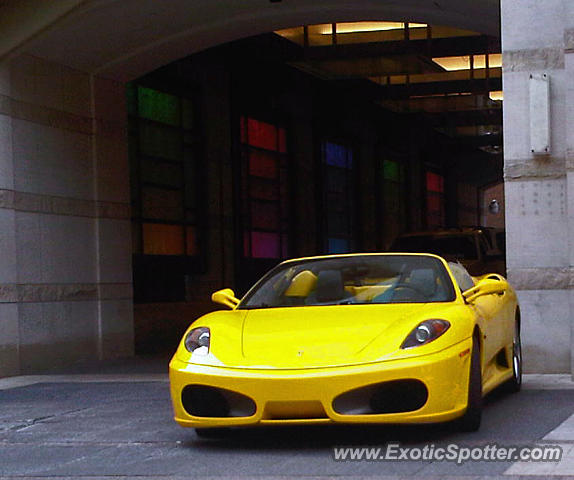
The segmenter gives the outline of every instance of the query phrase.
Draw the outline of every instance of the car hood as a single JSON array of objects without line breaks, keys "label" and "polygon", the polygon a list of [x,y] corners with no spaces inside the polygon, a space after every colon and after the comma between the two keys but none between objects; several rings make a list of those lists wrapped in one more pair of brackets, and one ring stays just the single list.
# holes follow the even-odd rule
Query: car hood
[{"label": "car hood", "polygon": [[377,361],[392,353],[397,351],[409,332],[418,324],[419,312],[424,311],[427,304],[397,304],[374,305],[347,305],[280,308],[249,310],[244,318],[241,335],[241,348],[244,366],[256,368],[306,368],[348,365]]}]

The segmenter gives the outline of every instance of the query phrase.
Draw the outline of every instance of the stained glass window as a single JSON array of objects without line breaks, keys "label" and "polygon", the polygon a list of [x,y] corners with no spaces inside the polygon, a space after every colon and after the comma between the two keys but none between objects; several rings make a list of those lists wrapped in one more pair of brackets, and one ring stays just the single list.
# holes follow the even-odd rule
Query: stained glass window
[{"label": "stained glass window", "polygon": [[242,151],[241,198],[243,238],[243,253],[245,258],[276,259],[288,256],[288,204],[286,131],[283,127],[245,116],[240,118]]},{"label": "stained glass window", "polygon": [[199,248],[197,222],[198,186],[200,182],[197,165],[198,136],[195,130],[194,107],[192,99],[146,86],[130,83],[127,90],[128,110],[130,117],[129,127],[130,137],[129,149],[131,169],[133,224],[134,228],[134,254],[164,256],[195,256],[200,253]]},{"label": "stained glass window", "polygon": [[385,159],[382,163],[383,177],[382,188],[383,214],[385,223],[391,222],[400,224],[404,223],[404,218],[406,214],[404,196],[404,169],[402,164],[397,161]]},{"label": "stained glass window", "polygon": [[322,145],[322,149],[324,180],[324,190],[323,201],[325,214],[323,215],[326,247],[328,253],[346,253],[351,251],[353,246],[354,209],[353,151],[347,146],[325,140]]},{"label": "stained glass window", "polygon": [[444,186],[444,177],[436,173],[426,171],[426,201],[427,227],[430,229],[445,226]]}]

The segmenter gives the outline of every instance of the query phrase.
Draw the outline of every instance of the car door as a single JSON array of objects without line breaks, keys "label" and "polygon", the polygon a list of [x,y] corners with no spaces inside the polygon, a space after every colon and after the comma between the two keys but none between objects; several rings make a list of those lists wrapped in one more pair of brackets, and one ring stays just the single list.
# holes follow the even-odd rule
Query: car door
[{"label": "car door", "polygon": [[[493,294],[480,297],[468,306],[475,311],[483,336],[483,356],[484,364],[487,364],[499,350],[502,342],[504,328],[504,320],[506,316],[504,307],[506,302],[502,295]],[[475,281],[462,264],[458,263],[449,262],[450,268],[461,291],[465,291],[471,288],[475,285]]]}]

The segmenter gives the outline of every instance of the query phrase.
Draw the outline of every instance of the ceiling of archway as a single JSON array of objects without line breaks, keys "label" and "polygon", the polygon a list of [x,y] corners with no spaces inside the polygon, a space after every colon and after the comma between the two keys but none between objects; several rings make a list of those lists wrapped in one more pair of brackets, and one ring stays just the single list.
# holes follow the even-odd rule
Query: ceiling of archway
[{"label": "ceiling of archway", "polygon": [[[7,51],[26,51],[86,71],[123,80],[137,77],[160,66],[200,50],[233,40],[289,27],[337,21],[392,20],[448,25],[497,36],[499,32],[499,0],[313,0],[240,0],[68,0],[56,2],[41,0],[4,0],[0,5],[0,22],[5,30],[9,27],[20,34],[5,39],[10,45],[0,45],[0,56]],[[21,9],[25,3],[26,16],[17,14]],[[62,6],[58,11],[54,5]]]},{"label": "ceiling of archway", "polygon": [[425,113],[438,129],[452,135],[467,137],[479,147],[496,150],[500,144],[501,102],[492,100],[493,92],[501,90],[499,26],[499,0],[303,0],[67,0],[56,2],[41,0],[1,0],[0,5],[0,27],[10,34],[0,40],[0,60],[5,53],[26,52],[94,74],[123,81],[132,79],[180,58],[222,43],[275,31],[275,36],[292,46],[281,50],[287,55],[282,61],[317,76],[370,96],[373,101],[396,111]]}]

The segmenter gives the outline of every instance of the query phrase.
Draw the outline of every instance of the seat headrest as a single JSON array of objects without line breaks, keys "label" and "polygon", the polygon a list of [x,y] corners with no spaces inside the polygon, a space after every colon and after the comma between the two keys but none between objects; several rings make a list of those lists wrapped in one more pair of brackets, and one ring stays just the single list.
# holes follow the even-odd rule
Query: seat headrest
[{"label": "seat headrest", "polygon": [[316,298],[318,302],[329,302],[343,299],[345,292],[341,272],[337,270],[322,270],[318,275],[316,289]]}]

